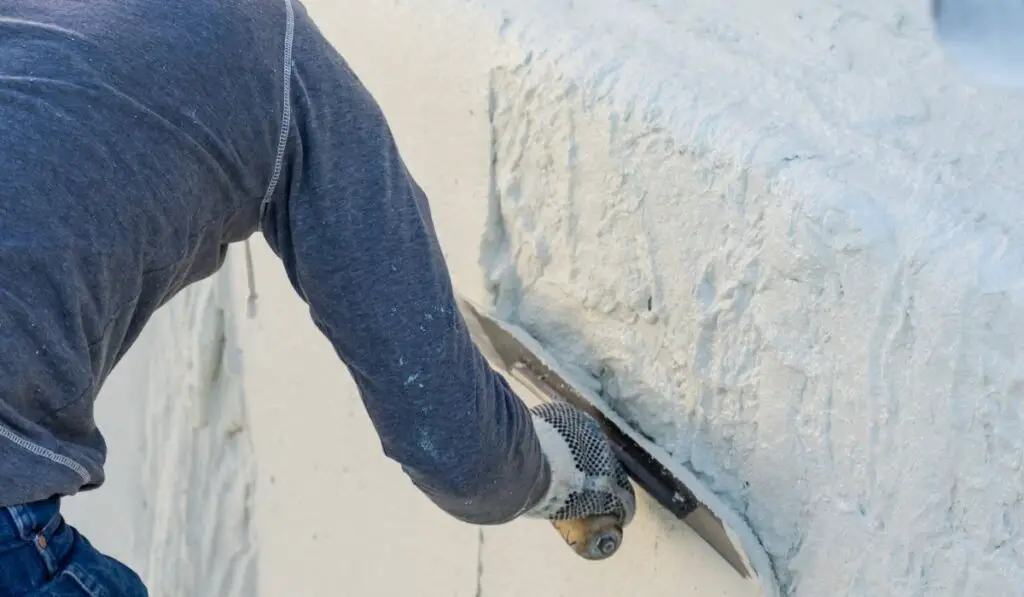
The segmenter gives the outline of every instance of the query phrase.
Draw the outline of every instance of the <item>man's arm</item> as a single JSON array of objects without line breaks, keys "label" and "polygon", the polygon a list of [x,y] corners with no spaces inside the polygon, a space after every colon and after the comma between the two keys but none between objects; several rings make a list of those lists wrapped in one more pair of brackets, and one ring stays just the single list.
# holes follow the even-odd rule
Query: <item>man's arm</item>
[{"label": "man's arm", "polygon": [[300,12],[296,24],[290,141],[279,188],[267,209],[263,233],[283,262],[293,286],[308,304],[313,319],[351,371],[387,456],[401,464],[414,482],[440,507],[458,519],[479,524],[508,522],[539,501],[549,486],[549,471],[527,409],[502,378],[491,369],[475,347],[453,299],[453,290],[432,223],[426,196],[406,170],[380,108],[347,66]]}]

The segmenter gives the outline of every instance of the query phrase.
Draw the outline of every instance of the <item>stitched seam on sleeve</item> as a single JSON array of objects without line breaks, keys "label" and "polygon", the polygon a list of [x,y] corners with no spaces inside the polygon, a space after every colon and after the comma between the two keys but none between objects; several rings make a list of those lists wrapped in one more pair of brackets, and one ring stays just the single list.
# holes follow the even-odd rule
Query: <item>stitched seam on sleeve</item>
[{"label": "stitched seam on sleeve", "polygon": [[284,0],[287,14],[284,43],[283,64],[283,86],[282,113],[276,157],[272,176],[261,203],[258,227],[262,229],[266,211],[275,191],[281,175],[290,130],[292,106],[291,101],[291,83],[292,77],[295,16],[292,0]]}]

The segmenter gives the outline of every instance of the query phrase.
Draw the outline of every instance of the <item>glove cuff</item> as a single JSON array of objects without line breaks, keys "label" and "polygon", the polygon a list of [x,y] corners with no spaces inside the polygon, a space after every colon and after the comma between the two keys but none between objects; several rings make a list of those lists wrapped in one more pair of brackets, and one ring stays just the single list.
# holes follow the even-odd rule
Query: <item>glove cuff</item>
[{"label": "glove cuff", "polygon": [[559,510],[565,506],[574,490],[582,486],[586,479],[585,474],[577,469],[571,450],[564,437],[547,421],[535,415],[531,414],[535,431],[541,446],[541,450],[550,470],[550,484],[543,496],[533,507],[524,513],[525,518],[552,518]]}]

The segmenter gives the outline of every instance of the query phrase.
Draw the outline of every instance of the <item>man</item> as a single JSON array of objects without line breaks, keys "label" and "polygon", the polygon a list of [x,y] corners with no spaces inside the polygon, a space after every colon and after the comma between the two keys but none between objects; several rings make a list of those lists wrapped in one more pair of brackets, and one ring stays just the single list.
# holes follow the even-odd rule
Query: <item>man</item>
[{"label": "man", "polygon": [[448,514],[474,524],[499,524],[521,517],[617,514],[627,523],[633,517],[634,497],[603,437],[587,417],[572,409],[528,409],[476,351],[454,304],[450,279],[436,240],[426,197],[404,167],[383,115],[365,88],[314,25],[298,0],[7,0],[0,5],[0,295],[0,596],[145,596],[143,582],[123,564],[101,554],[59,516],[60,497],[101,486],[106,445],[92,418],[94,398],[111,370],[138,336],[152,313],[183,288],[218,271],[228,246],[260,231],[281,260],[292,284],[356,381],[386,454],[402,465],[414,483]]}]

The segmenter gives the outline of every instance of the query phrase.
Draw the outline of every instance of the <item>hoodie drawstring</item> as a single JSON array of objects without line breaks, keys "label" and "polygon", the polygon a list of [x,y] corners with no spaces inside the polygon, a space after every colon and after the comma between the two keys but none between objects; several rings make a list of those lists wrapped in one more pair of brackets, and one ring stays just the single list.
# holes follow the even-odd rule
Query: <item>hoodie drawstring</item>
[{"label": "hoodie drawstring", "polygon": [[256,289],[255,272],[252,255],[250,240],[246,239],[244,242],[245,246],[246,268],[248,289],[247,306],[247,316],[251,319],[255,319],[257,315],[257,307],[258,295]]}]

